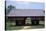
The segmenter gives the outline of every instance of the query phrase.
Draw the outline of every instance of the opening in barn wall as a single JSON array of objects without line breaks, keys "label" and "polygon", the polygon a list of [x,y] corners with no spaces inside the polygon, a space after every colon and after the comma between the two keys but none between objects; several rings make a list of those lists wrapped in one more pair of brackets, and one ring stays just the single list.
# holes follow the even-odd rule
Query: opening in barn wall
[{"label": "opening in barn wall", "polygon": [[23,17],[17,17],[16,20],[16,26],[21,26],[25,25],[25,19],[27,18]]},{"label": "opening in barn wall", "polygon": [[8,21],[9,21],[11,25],[19,26],[23,26],[27,25],[25,26],[35,25],[39,25],[40,23],[40,21],[44,21],[44,15],[43,17],[41,16],[36,17],[35,15],[35,17],[29,16],[31,17],[26,16],[28,17],[8,17]]}]

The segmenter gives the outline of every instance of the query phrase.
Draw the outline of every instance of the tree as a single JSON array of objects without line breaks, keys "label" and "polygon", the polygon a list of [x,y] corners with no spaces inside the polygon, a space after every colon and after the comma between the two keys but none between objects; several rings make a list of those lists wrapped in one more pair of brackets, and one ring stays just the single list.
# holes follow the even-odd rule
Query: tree
[{"label": "tree", "polygon": [[14,6],[10,5],[6,8],[6,15],[9,14],[10,11],[15,8]]},{"label": "tree", "polygon": [[10,10],[12,10],[14,7],[15,6],[9,5],[8,8]]}]

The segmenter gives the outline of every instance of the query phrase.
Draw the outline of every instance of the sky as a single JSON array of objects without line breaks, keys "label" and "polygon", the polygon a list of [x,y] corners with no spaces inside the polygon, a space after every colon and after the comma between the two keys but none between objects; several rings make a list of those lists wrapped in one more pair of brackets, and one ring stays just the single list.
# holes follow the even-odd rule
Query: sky
[{"label": "sky", "polygon": [[7,6],[10,5],[12,5],[16,7],[16,9],[44,9],[44,2],[36,2],[24,1],[7,1]]},{"label": "sky", "polygon": [[44,2],[46,0],[5,0],[8,1],[24,1],[35,2]]}]

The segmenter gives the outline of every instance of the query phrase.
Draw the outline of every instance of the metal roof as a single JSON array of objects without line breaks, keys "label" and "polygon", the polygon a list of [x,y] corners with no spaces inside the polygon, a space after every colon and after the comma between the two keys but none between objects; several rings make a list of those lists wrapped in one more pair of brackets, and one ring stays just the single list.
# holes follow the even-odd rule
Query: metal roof
[{"label": "metal roof", "polygon": [[41,9],[14,9],[10,11],[10,13],[5,16],[44,16],[46,14],[42,11],[45,11]]}]

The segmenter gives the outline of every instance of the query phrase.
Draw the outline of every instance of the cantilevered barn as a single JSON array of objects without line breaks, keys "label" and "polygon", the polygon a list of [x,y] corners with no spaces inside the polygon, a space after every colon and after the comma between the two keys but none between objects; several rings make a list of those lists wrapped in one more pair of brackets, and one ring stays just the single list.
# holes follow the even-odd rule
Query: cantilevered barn
[{"label": "cantilevered barn", "polygon": [[[29,24],[27,23],[29,25],[34,24],[32,25],[38,25],[39,23],[39,21],[44,21],[45,13],[43,9],[14,9],[10,11],[9,14],[6,15],[6,16],[8,19],[9,20],[12,22],[15,22],[17,26],[18,25],[26,25],[26,20],[28,18],[32,19],[31,20],[31,24]],[[37,24],[35,24],[35,23],[36,23]]]}]

